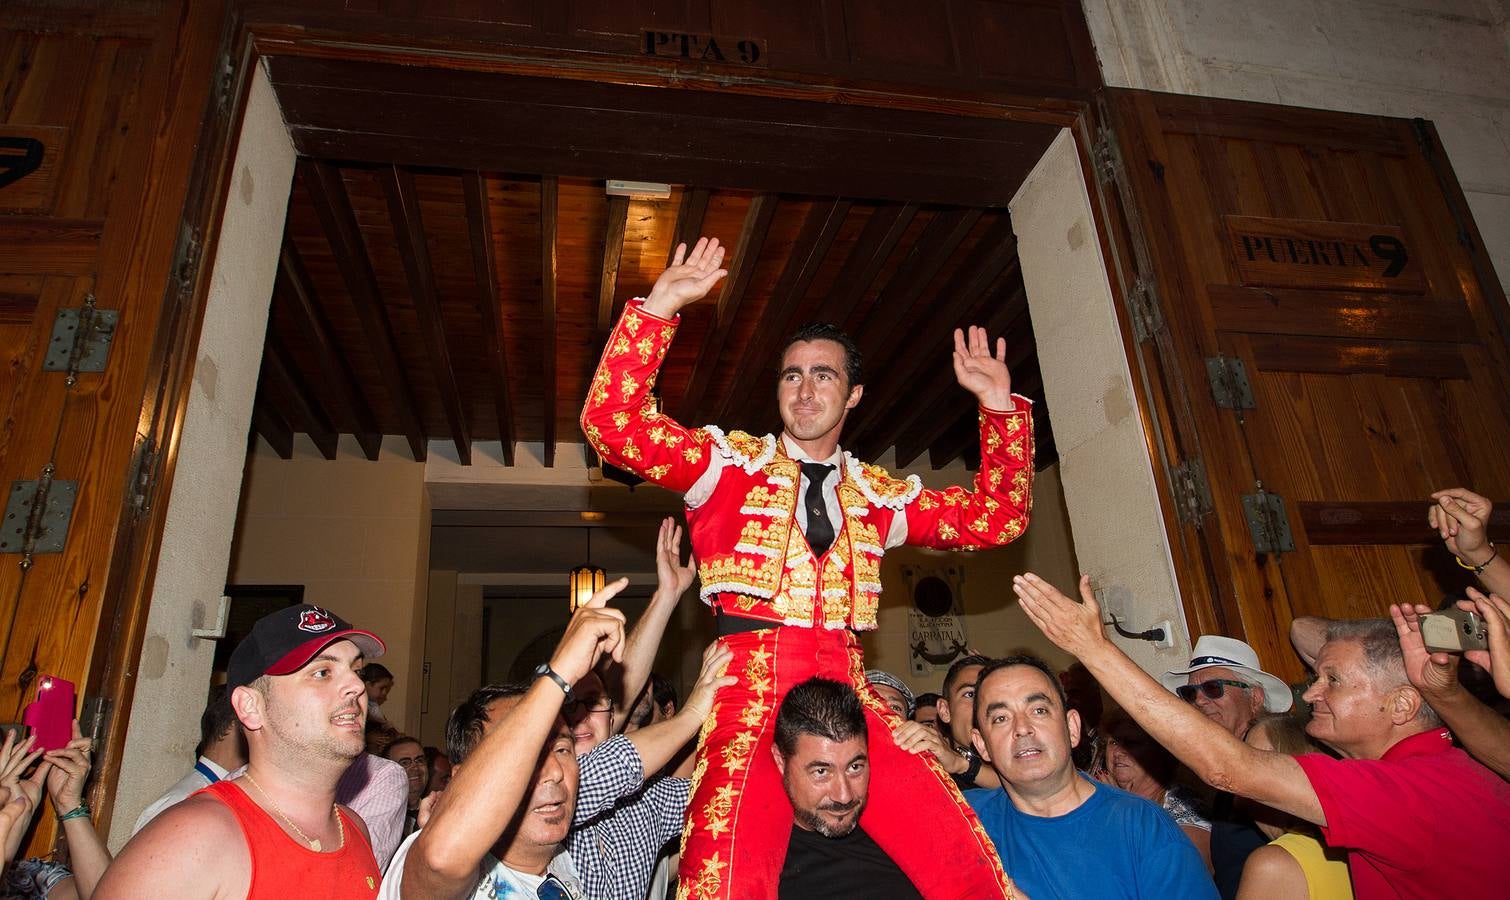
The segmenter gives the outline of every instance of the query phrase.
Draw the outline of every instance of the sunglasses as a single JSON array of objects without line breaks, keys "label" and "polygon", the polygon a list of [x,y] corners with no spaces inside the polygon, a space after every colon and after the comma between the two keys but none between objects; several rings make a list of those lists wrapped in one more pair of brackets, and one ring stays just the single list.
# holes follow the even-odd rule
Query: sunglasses
[{"label": "sunglasses", "polygon": [[1218,700],[1223,697],[1227,686],[1245,689],[1251,688],[1252,684],[1230,679],[1211,679],[1195,684],[1181,685],[1175,688],[1175,693],[1183,700],[1187,702],[1194,702],[1198,696],[1202,695],[1211,700]]},{"label": "sunglasses", "polygon": [[543,883],[537,888],[536,895],[539,900],[573,900],[572,896],[566,887],[554,874],[548,875]]},{"label": "sunglasses", "polygon": [[613,709],[613,702],[611,697],[605,695],[596,698],[576,699],[565,701],[562,706],[563,713],[568,716],[573,716],[584,710],[589,713],[602,713]]}]

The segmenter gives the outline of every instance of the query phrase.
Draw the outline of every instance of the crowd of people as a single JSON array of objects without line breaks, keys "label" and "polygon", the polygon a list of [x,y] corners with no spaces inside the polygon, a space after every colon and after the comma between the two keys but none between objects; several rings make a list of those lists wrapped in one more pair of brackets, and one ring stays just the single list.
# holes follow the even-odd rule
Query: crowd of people
[{"label": "crowd of people", "polygon": [[[978,329],[956,333],[953,365],[960,384],[979,399],[983,462],[973,490],[929,491],[842,454],[837,435],[863,388],[858,348],[832,326],[806,327],[784,348],[777,391],[785,427],[780,439],[681,427],[645,401],[683,305],[700,299],[724,274],[716,240],[680,250],[650,296],[627,307],[591,388],[583,431],[605,457],[686,494],[688,535],[699,564],[684,559],[682,526],[667,518],[656,540],[657,591],[632,628],[611,602],[628,581],[612,582],[572,615],[556,648],[528,682],[483,685],[450,710],[442,748],[401,733],[378,709],[394,682],[380,637],[312,604],[268,614],[233,651],[224,688],[208,701],[193,767],[137,821],[135,834],[112,861],[83,801],[92,744],[76,730],[67,747],[42,753],[10,732],[0,748],[0,830],[8,860],[0,897],[533,898],[588,900],[743,898],[1351,898],[1498,897],[1499,856],[1510,844],[1510,565],[1488,539],[1491,502],[1460,487],[1432,495],[1425,518],[1482,588],[1451,604],[1483,624],[1488,649],[1432,650],[1422,633],[1427,606],[1393,604],[1386,619],[1294,621],[1290,641],[1315,677],[1301,690],[1268,672],[1252,647],[1234,636],[1200,635],[1186,666],[1153,677],[1109,639],[1088,578],[1068,593],[1031,572],[1014,577],[1010,591],[1041,634],[1076,662],[1060,672],[1038,657],[971,651],[951,662],[937,693],[916,694],[904,678],[865,666],[854,633],[875,627],[881,553],[904,542],[946,549],[1000,546],[1022,533],[1031,503],[1032,418],[1011,390],[1004,349]],[[686,698],[651,667],[676,604],[698,581],[719,625]],[[70,863],[14,858],[45,791],[63,828]]]}]

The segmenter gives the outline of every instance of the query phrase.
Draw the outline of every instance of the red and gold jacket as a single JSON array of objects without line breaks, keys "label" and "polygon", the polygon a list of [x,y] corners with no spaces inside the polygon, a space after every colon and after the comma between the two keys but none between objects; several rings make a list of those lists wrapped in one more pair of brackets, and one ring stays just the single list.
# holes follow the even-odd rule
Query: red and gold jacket
[{"label": "red and gold jacket", "polygon": [[877,628],[881,557],[896,514],[906,515],[906,543],[940,549],[974,549],[1008,544],[1027,527],[1031,501],[1033,434],[1029,402],[1015,396],[1013,410],[980,410],[982,463],[972,492],[958,486],[942,490],[924,489],[916,475],[900,480],[845,453],[837,496],[844,514],[831,549],[817,559],[797,523],[799,465],[772,434],[759,437],[736,431],[726,434],[712,425],[690,430],[652,407],[650,392],[678,325],[644,311],[641,301],[631,301],[611,334],[590,387],[580,422],[586,438],[604,460],[671,490],[685,493],[704,475],[715,453],[725,462],[712,495],[686,513],[704,601],[732,615],[779,624],[865,630]]}]

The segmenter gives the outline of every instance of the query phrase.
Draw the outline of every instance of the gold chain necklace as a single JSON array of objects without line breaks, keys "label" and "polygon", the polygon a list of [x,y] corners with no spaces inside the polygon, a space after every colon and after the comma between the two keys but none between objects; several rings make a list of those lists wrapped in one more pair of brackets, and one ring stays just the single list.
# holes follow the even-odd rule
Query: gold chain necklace
[{"label": "gold chain necklace", "polygon": [[[322,852],[322,844],[320,840],[311,838],[285,813],[278,806],[247,771],[243,773],[243,777],[253,786],[278,816],[315,852]],[[338,851],[344,848],[344,823],[334,803],[331,810],[336,816],[339,835]]]}]

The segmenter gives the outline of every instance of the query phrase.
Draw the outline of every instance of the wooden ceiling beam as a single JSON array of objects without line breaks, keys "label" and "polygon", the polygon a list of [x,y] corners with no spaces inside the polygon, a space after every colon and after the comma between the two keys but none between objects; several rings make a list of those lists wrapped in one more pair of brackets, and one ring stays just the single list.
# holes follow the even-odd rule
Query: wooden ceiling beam
[{"label": "wooden ceiling beam", "polygon": [[[980,209],[958,209],[941,212],[930,222],[919,239],[909,251],[901,267],[880,295],[866,318],[865,325],[854,338],[868,358],[890,360],[898,343],[910,336],[898,325],[905,321],[930,284],[949,261],[982,216]],[[958,265],[955,272],[979,263],[978,254]],[[940,291],[939,296],[947,302],[957,295]]]},{"label": "wooden ceiling beam", "polygon": [[824,312],[827,319],[840,328],[844,328],[858,305],[867,293],[895,248],[916,216],[919,208],[916,204],[888,204],[874,210],[847,257],[834,283],[834,288],[825,302]]},{"label": "wooden ceiling beam", "polygon": [[353,435],[367,458],[374,461],[379,458],[383,434],[358,386],[357,379],[333,333],[333,329],[314,289],[313,283],[293,242],[285,236],[279,262],[279,279],[283,297],[290,300],[282,306],[296,315],[299,330],[313,343],[323,382],[342,404],[345,421],[352,423]]},{"label": "wooden ceiling beam", "polygon": [[753,197],[747,210],[737,242],[732,248],[733,256],[725,261],[729,272],[725,279],[713,313],[713,319],[701,345],[696,360],[680,401],[675,408],[676,415],[687,424],[705,422],[708,411],[705,407],[710,382],[723,357],[726,341],[754,272],[778,204],[778,198],[772,194],[758,194]]},{"label": "wooden ceiling beam", "polygon": [[273,407],[268,399],[265,381],[260,387],[253,406],[252,425],[255,432],[263,437],[278,456],[283,459],[292,459],[294,432]]},{"label": "wooden ceiling beam", "polygon": [[279,337],[270,328],[265,345],[263,357],[263,370],[271,386],[285,398],[293,415],[284,417],[291,423],[302,424],[311,440],[326,460],[334,460],[337,454],[339,434],[312,391]]},{"label": "wooden ceiling beam", "polygon": [[[948,425],[948,419],[936,412],[958,401],[974,407],[975,401],[971,394],[959,386],[952,367],[940,365],[929,381],[901,403],[881,413],[887,428],[878,432],[866,449],[878,454],[895,444],[897,465],[904,468],[939,438]],[[1015,297],[1007,302],[997,304],[984,326],[993,340],[998,335],[1007,337],[1009,344],[1009,371],[1034,349],[1031,342],[1014,343],[1014,336],[1029,328],[1028,315],[1025,302],[1018,304]]]},{"label": "wooden ceiling beam", "polygon": [[548,175],[541,178],[540,196],[541,252],[542,375],[543,463],[547,469],[554,466],[556,438],[557,364],[557,292],[559,188],[556,176]]},{"label": "wooden ceiling beam", "polygon": [[[956,459],[966,455],[974,447],[979,448],[979,428],[970,409],[966,409],[964,415],[952,419],[953,429],[944,431],[929,447],[930,464],[935,468],[943,468]],[[1037,385],[1030,392],[1017,391],[1035,400],[1035,434],[1041,429],[1042,419],[1036,408],[1042,405],[1041,385]],[[1034,459],[1035,469],[1038,461]]]},{"label": "wooden ceiling beam", "polygon": [[[884,376],[867,387],[875,403],[866,410],[861,408],[850,430],[852,444],[859,451],[872,455],[886,447],[873,439],[885,423],[881,413],[900,400],[905,400],[910,386],[916,383],[926,366],[947,364],[949,357],[937,351],[950,346],[952,333],[955,329],[972,323],[967,320],[970,313],[981,307],[981,298],[991,293],[991,288],[1007,270],[1016,271],[1017,253],[1010,220],[1002,215],[936,294],[934,306],[922,320],[920,330],[908,330],[898,325],[906,319],[900,315],[889,317],[890,330],[874,334],[867,343],[863,337],[860,346],[870,358],[887,361]],[[879,317],[873,313],[869,320],[874,321]]]},{"label": "wooden ceiling beam", "polygon": [[436,382],[459,461],[462,465],[471,465],[471,436],[452,362],[432,266],[417,188],[411,170],[391,165],[381,179],[394,233],[433,378]]},{"label": "wooden ceiling beam", "polygon": [[769,402],[769,393],[759,391],[760,382],[769,378],[768,361],[792,328],[792,323],[812,282],[829,251],[852,205],[850,200],[837,199],[828,201],[815,201],[809,210],[790,254],[777,281],[773,287],[759,325],[734,369],[735,379],[713,421],[740,428],[761,402]]},{"label": "wooden ceiling beam", "polygon": [[515,432],[499,293],[486,178],[481,172],[473,171],[463,175],[463,190],[474,271],[483,323],[483,342],[486,361],[491,378],[491,391],[504,464],[510,466],[515,465]]},{"label": "wooden ceiling beam", "polygon": [[614,301],[629,212],[629,198],[625,196],[611,196],[608,201],[607,214],[607,229],[603,245],[604,249],[601,269],[597,310],[597,331],[605,339],[614,321]]},{"label": "wooden ceiling beam", "polygon": [[427,441],[385,309],[374,271],[339,169],[329,162],[301,159],[298,167],[330,245],[374,358],[414,458],[422,462],[427,456]]},{"label": "wooden ceiling beam", "polygon": [[685,187],[678,210],[676,224],[667,254],[667,267],[673,264],[676,246],[685,243],[690,251],[701,233],[711,192],[706,188]]}]

